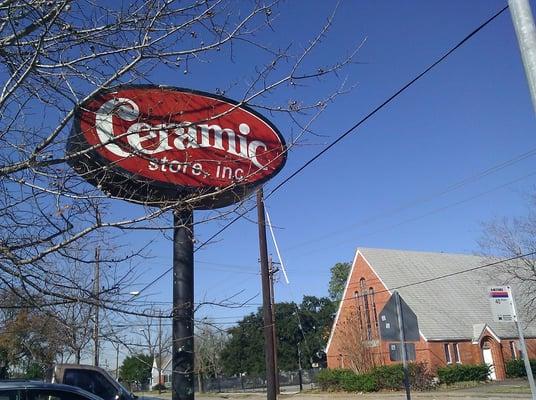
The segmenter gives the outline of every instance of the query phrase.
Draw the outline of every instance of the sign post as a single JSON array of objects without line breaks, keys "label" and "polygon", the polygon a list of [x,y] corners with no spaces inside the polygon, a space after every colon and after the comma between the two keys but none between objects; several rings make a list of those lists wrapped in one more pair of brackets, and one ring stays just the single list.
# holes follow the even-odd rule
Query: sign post
[{"label": "sign post", "polygon": [[411,400],[410,387],[409,378],[409,374],[407,362],[407,354],[405,342],[404,327],[404,318],[400,298],[398,291],[394,291],[393,296],[395,297],[396,305],[397,310],[398,324],[401,329],[399,329],[399,335],[401,346],[401,352],[403,365],[404,375],[404,383],[406,394],[407,400]]},{"label": "sign post", "polygon": [[521,325],[520,317],[517,312],[515,301],[511,286],[496,286],[489,288],[489,297],[493,316],[495,322],[515,322],[518,333],[520,346],[522,351],[524,363],[530,388],[532,395],[532,399],[536,400],[536,388],[527,350]]},{"label": "sign post", "polygon": [[[406,341],[419,341],[420,337],[417,317],[411,308],[404,302],[399,293],[395,290],[379,314],[380,322],[380,333],[382,340],[400,341],[399,352],[400,352],[398,360],[402,360],[404,372],[404,384],[407,400],[411,400],[409,374],[407,362],[409,357]],[[390,345],[396,348],[396,343]],[[415,352],[413,347],[413,357]]]},{"label": "sign post", "polygon": [[101,91],[86,100],[76,109],[73,127],[67,143],[67,161],[86,180],[109,195],[146,206],[163,207],[174,210],[173,227],[172,400],[194,400],[194,344],[194,250],[193,209],[213,209],[227,206],[237,202],[253,192],[282,169],[286,160],[286,147],[284,139],[273,124],[255,111],[240,103],[220,96],[193,90],[153,85],[127,85]]},{"label": "sign post", "polygon": [[193,210],[175,210],[173,214],[173,291],[172,336],[172,378],[173,398],[177,400],[194,399],[194,286],[193,225]]}]

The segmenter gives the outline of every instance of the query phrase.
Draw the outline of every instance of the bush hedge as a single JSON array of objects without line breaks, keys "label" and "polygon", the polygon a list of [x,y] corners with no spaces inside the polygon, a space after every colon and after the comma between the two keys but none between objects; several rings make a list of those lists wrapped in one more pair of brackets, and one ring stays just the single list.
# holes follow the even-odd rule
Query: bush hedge
[{"label": "bush hedge", "polygon": [[[392,364],[394,365],[376,367],[370,372],[375,378],[379,389],[392,390],[398,390],[404,387],[404,372],[402,364]],[[433,376],[430,372],[426,364],[426,363],[421,362],[419,363],[408,363],[410,387],[414,390],[426,390],[433,387]]]},{"label": "bush hedge", "polygon": [[317,376],[317,380],[322,390],[331,391],[363,392],[372,392],[377,390],[376,382],[373,376],[369,374],[356,374],[352,371],[347,369],[323,369]]},{"label": "bush hedge", "polygon": [[[317,380],[322,390],[331,391],[364,392],[371,392],[379,390],[398,390],[404,387],[403,381],[404,377],[403,366],[399,363],[394,365],[375,367],[369,373],[357,374],[350,370],[346,369],[326,369],[319,372]],[[433,385],[433,377],[430,373],[425,363],[409,363],[409,370],[410,384],[413,390],[421,390],[430,389]]]},{"label": "bush hedge", "polygon": [[377,382],[374,377],[370,374],[357,374],[353,373],[342,376],[342,389],[347,392],[373,392],[378,390]]},{"label": "bush hedge", "polygon": [[437,371],[439,379],[441,383],[450,384],[457,382],[468,381],[487,381],[490,370],[487,364],[471,365],[455,365],[444,367],[440,367]]},{"label": "bush hedge", "polygon": [[402,364],[396,364],[392,365],[375,367],[371,372],[371,374],[375,379],[378,384],[380,389],[394,390],[398,390],[404,386],[403,382],[404,376],[403,368]]},{"label": "bush hedge", "polygon": [[[512,360],[507,361],[505,366],[506,370],[506,376],[509,378],[526,377],[527,375],[523,359],[518,359]],[[536,376],[536,360],[531,358],[530,363],[533,375]]]}]

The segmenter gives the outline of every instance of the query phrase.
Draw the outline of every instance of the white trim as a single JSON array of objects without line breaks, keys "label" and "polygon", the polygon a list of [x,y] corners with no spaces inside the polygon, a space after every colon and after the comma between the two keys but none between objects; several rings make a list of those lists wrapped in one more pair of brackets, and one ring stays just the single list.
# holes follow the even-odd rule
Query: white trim
[{"label": "white trim", "polygon": [[346,281],[345,288],[335,317],[327,344],[325,350],[326,356],[328,352],[334,335],[334,334],[342,308],[342,306],[345,300],[350,281],[353,275],[354,268],[355,268],[358,256],[360,253],[359,249],[357,249],[354,258],[348,277]]},{"label": "white trim", "polygon": [[[392,291],[388,288],[384,281],[381,279],[380,275],[379,275],[368,261],[365,256],[361,253],[363,258],[369,267],[379,280],[380,282],[388,293],[389,293],[390,297],[392,295]],[[422,337],[424,341],[428,341],[426,337],[423,334],[419,328],[419,333],[421,337]]]},{"label": "white trim", "polygon": [[501,340],[497,334],[486,324],[485,324],[477,340],[472,342],[474,344],[480,344],[481,340],[482,341],[485,331],[487,330],[490,335],[499,343],[501,343]]},{"label": "white trim", "polygon": [[443,346],[444,354],[446,358],[446,363],[447,365],[451,365],[453,363],[452,359],[451,348],[450,344],[447,342],[448,343],[444,343]]},{"label": "white trim", "polygon": [[461,355],[458,342],[453,342],[452,344],[454,356],[454,362],[457,364],[462,364]]},{"label": "white trim", "polygon": [[512,359],[517,360],[520,358],[517,347],[518,347],[516,344],[516,340],[509,340],[509,347],[512,358]]},{"label": "white trim", "polygon": [[[349,283],[354,273],[354,269],[356,265],[358,256],[361,255],[361,256],[372,272],[377,278],[383,287],[383,291],[384,290],[388,292],[391,297],[392,293],[392,290],[388,288],[384,281],[382,280],[380,276],[372,266],[364,255],[359,248],[357,248],[352,265],[350,272],[348,276],[342,298],[338,308],[336,316],[334,320],[328,341],[325,350],[326,355],[329,350],[334,334],[340,315],[342,308],[343,303],[346,299]],[[419,334],[426,343],[428,340],[419,329]],[[377,292],[375,289],[375,295]]]},{"label": "white trim", "polygon": [[364,260],[367,264],[371,270],[378,279],[387,292],[391,295],[392,295],[392,292],[387,286],[381,278],[380,275],[379,275],[368,261],[364,255],[364,254],[360,252],[360,250],[357,251],[362,255],[362,256]]}]

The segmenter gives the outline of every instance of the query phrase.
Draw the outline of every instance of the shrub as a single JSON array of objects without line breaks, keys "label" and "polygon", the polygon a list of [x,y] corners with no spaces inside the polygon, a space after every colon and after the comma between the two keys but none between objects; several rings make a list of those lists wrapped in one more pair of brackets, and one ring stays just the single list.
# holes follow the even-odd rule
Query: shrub
[{"label": "shrub", "polygon": [[488,365],[484,364],[478,365],[458,365],[443,367],[438,368],[437,372],[441,383],[450,384],[457,382],[468,381],[487,381],[490,370]]},{"label": "shrub", "polygon": [[404,375],[403,368],[402,364],[396,364],[392,365],[375,367],[371,373],[374,377],[380,389],[397,390],[403,387],[403,381]]},{"label": "shrub", "polygon": [[[509,378],[526,377],[527,375],[523,359],[518,359],[512,360],[507,361],[505,366],[506,370],[506,376]],[[536,360],[531,358],[530,363],[533,375],[536,375]]]},{"label": "shrub", "polygon": [[413,390],[431,390],[434,386],[434,375],[430,371],[426,363],[422,362],[416,363],[409,363],[409,370],[410,384]]},{"label": "shrub", "polygon": [[[394,365],[376,367],[371,372],[374,377],[379,389],[394,390],[398,390],[404,387],[404,372],[402,364],[392,364]],[[410,363],[408,364],[410,387],[416,390],[423,390],[430,389],[433,385],[433,376],[428,369],[426,363],[421,362],[419,363]]]},{"label": "shrub", "polygon": [[343,375],[341,384],[343,390],[349,392],[372,392],[378,390],[376,381],[371,374],[357,374],[353,373],[351,374]]},{"label": "shrub", "polygon": [[320,386],[321,390],[331,391],[342,390],[342,376],[349,373],[353,374],[353,372],[349,370],[341,369],[325,369],[318,372],[317,381]]},{"label": "shrub", "polygon": [[353,371],[344,369],[326,369],[319,372],[317,376],[317,381],[322,390],[331,391],[363,392],[371,392],[377,390],[377,386],[376,381],[371,374],[355,374]]},{"label": "shrub", "polygon": [[[353,371],[345,369],[326,369],[319,372],[317,376],[317,382],[322,390],[331,391],[362,392],[371,392],[381,390],[398,390],[404,387],[403,379],[404,375],[402,363],[386,366],[380,366],[372,369],[370,373],[356,374]],[[425,363],[408,363],[409,371],[410,384],[413,389],[420,390],[430,389],[433,385],[433,377],[430,373]]]}]

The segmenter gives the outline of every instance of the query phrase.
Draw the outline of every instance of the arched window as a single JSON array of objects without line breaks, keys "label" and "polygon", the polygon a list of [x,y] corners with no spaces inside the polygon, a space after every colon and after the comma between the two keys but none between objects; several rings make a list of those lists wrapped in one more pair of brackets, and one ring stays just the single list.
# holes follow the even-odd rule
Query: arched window
[{"label": "arched window", "polygon": [[360,280],[360,287],[362,292],[363,302],[363,307],[365,316],[366,332],[366,336],[368,340],[372,340],[372,322],[371,320],[370,309],[368,291],[366,288],[366,281],[363,276]]},{"label": "arched window", "polygon": [[356,303],[356,312],[358,320],[360,330],[362,331],[363,329],[362,309],[361,305],[361,301],[358,290],[357,292],[356,290],[354,293],[354,295]]},{"label": "arched window", "polygon": [[371,286],[369,289],[369,292],[371,300],[372,308],[372,312],[374,323],[374,328],[376,334],[377,332],[378,326],[378,322],[377,311],[375,301],[375,293],[373,288]]},{"label": "arched window", "polygon": [[370,312],[369,299],[366,290],[363,296],[364,298],[365,317],[366,323],[366,330],[367,338],[369,341],[372,337],[372,326]]}]

